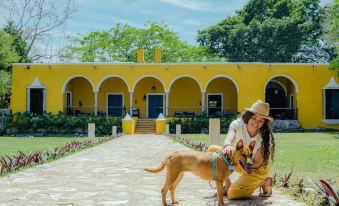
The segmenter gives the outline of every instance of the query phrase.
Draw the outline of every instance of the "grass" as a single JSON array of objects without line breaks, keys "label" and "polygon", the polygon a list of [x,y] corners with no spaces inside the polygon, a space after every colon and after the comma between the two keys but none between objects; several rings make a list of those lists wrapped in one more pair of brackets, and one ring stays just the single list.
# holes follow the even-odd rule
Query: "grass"
[{"label": "grass", "polygon": [[[323,179],[328,180],[338,188],[339,188],[339,132],[335,132],[331,133],[274,133],[276,145],[275,154],[275,159],[273,164],[271,164],[271,175],[276,173],[278,177],[282,177],[283,175],[288,173],[292,170],[292,183],[295,183],[297,179],[308,177],[316,180]],[[190,134],[181,136],[197,142],[208,143],[208,135],[194,134]],[[219,143],[221,146],[226,135],[224,134],[219,137]]]},{"label": "grass", "polygon": [[83,141],[87,139],[87,137],[0,137],[0,157],[6,155],[12,156],[13,155],[17,155],[19,150],[27,154],[31,152],[40,151],[49,151],[54,150],[55,147],[59,147],[64,145],[68,142],[75,141],[73,140]]}]

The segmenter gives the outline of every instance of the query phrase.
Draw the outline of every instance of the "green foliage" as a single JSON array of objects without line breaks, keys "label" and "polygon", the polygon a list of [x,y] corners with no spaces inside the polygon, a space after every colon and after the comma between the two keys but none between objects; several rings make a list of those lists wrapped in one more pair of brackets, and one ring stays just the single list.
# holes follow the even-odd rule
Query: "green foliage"
[{"label": "green foliage", "polygon": [[0,29],[0,70],[8,69],[11,63],[14,62],[18,61],[19,57],[15,50],[15,49],[13,46],[14,39],[7,33],[4,30]]},{"label": "green foliage", "polygon": [[256,61],[265,62],[291,62],[294,55],[298,53],[306,54],[301,48],[302,45],[314,45],[319,46],[319,39],[321,32],[322,11],[319,5],[319,0],[304,0],[300,1],[286,0],[279,0],[275,1],[267,0],[250,0],[236,16],[227,18],[218,23],[198,32],[198,41],[201,45],[205,46],[213,53],[221,57],[227,58],[230,61],[243,61],[252,62]]},{"label": "green foliage", "polygon": [[7,108],[9,107],[11,92],[11,73],[4,70],[0,70],[0,108]]},{"label": "green foliage", "polygon": [[337,57],[337,58],[330,62],[330,64],[329,69],[332,70],[337,71],[337,75],[339,78],[339,57]]},{"label": "green foliage", "polygon": [[214,57],[209,53],[208,53],[206,48],[202,46],[193,46],[181,41],[177,34],[169,29],[167,25],[152,22],[145,25],[146,28],[138,28],[127,25],[118,24],[109,30],[100,32],[92,32],[73,40],[74,46],[68,46],[59,58],[64,59],[72,59],[77,58],[83,62],[93,62],[97,61],[104,62],[112,62],[116,61],[125,62],[136,62],[137,58],[137,49],[142,47],[145,51],[145,62],[154,62],[154,52],[155,48],[162,48],[162,62],[203,61],[220,61],[220,59]]},{"label": "green foliage", "polygon": [[9,126],[12,130],[16,130],[20,133],[29,133],[40,132],[44,134],[60,134],[83,133],[87,133],[87,127],[88,123],[96,123],[96,135],[107,135],[111,133],[112,126],[117,126],[117,131],[120,132],[122,131],[121,124],[121,118],[119,117],[94,116],[86,115],[69,116],[64,114],[60,112],[56,115],[49,113],[45,113],[42,115],[37,115],[26,112],[24,113],[16,113],[9,117]]},{"label": "green foliage", "polygon": [[19,57],[19,59],[15,62],[18,63],[26,63],[30,62],[29,58],[28,57],[28,46],[27,42],[23,39],[23,31],[18,30],[15,26],[13,21],[8,21],[6,26],[5,26],[3,30],[11,36],[13,40],[12,44],[11,44],[14,49]]},{"label": "green foliage", "polygon": [[170,133],[175,135],[176,124],[180,124],[181,125],[182,133],[184,134],[195,133],[193,134],[200,133],[208,133],[209,125],[209,118],[220,118],[221,133],[226,133],[228,130],[230,124],[236,117],[235,115],[231,115],[227,113],[224,113],[220,112],[209,116],[205,113],[201,115],[197,115],[192,117],[193,118],[176,118],[170,119],[166,122],[169,124]]}]

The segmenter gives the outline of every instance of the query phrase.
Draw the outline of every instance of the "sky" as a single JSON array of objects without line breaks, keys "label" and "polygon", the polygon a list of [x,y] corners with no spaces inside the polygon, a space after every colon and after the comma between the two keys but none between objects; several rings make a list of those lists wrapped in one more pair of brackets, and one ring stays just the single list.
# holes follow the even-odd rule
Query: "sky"
[{"label": "sky", "polygon": [[[142,28],[149,21],[161,23],[168,25],[170,29],[178,34],[181,39],[190,44],[197,44],[196,39],[198,31],[218,23],[227,17],[235,15],[236,10],[240,10],[249,0],[74,0],[76,3],[77,11],[69,21],[64,26],[57,29],[54,33],[54,44],[61,48],[69,43],[63,38],[67,35],[72,36],[79,33],[84,34],[94,31],[101,31],[108,30],[113,27],[118,23],[128,24],[132,26]],[[6,17],[6,11],[0,11],[0,27],[4,25]],[[332,0],[321,0],[321,6],[334,1]]]},{"label": "sky", "polygon": [[[181,39],[191,44],[196,44],[196,38],[198,30],[204,29],[211,25],[219,23],[224,18],[235,15],[235,11],[241,9],[249,0],[93,0],[77,0],[77,12],[65,27],[65,32],[85,34],[94,31],[108,30],[118,23],[125,23],[137,27],[143,27],[146,22],[154,21],[166,24],[174,31],[178,34]],[[321,0],[321,5],[331,2],[333,0]]]}]

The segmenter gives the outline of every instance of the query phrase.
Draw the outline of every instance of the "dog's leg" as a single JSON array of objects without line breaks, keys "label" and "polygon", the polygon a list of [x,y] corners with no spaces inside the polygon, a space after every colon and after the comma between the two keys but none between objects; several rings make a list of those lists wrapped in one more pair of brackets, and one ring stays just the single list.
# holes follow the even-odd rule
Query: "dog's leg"
[{"label": "dog's leg", "polygon": [[172,204],[176,204],[180,203],[175,199],[174,193],[177,186],[180,182],[183,177],[184,173],[183,171],[181,174],[179,174],[173,185],[170,187],[170,192],[172,203]]},{"label": "dog's leg", "polygon": [[218,199],[219,206],[224,206],[223,191],[223,181],[220,181],[216,180],[217,195]]},{"label": "dog's leg", "polygon": [[166,181],[165,182],[163,189],[161,191],[162,196],[162,200],[163,206],[168,206],[167,202],[166,201],[166,195],[169,189],[174,183],[178,176],[178,174],[173,174],[170,169],[167,169]]}]

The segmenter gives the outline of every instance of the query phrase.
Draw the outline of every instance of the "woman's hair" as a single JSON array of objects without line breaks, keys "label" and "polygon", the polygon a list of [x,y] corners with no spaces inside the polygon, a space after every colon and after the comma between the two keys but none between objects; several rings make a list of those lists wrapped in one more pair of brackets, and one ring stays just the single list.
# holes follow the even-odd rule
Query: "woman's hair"
[{"label": "woman's hair", "polygon": [[[259,132],[260,132],[262,139],[261,146],[263,150],[263,154],[264,164],[267,164],[270,156],[271,156],[271,160],[274,161],[275,143],[274,138],[269,120],[265,119],[265,121]],[[255,114],[249,111],[247,111],[241,115],[242,119],[244,122],[244,123],[248,124],[248,122]],[[271,149],[270,146],[270,142],[271,144]]]}]

